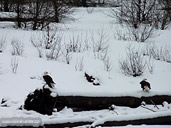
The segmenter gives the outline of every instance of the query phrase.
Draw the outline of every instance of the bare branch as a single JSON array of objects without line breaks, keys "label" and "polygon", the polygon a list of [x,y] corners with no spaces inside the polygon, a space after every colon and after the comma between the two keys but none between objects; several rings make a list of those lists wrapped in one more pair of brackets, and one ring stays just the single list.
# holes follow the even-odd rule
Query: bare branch
[{"label": "bare branch", "polygon": [[66,44],[65,43],[64,50],[62,52],[63,55],[67,64],[70,64],[70,62],[72,59],[72,52],[70,50],[70,46]]},{"label": "bare branch", "polygon": [[11,58],[11,67],[12,73],[16,74],[17,73],[18,65],[18,60],[15,56],[14,58]]},{"label": "bare branch", "polygon": [[24,45],[21,43],[22,42],[16,39],[13,39],[11,42],[12,47],[12,51],[11,54],[14,55],[22,55],[24,51]]},{"label": "bare branch", "polygon": [[83,71],[84,66],[83,62],[84,60],[84,56],[80,57],[82,58],[77,59],[77,61],[75,65],[75,70],[78,71]]},{"label": "bare branch", "polygon": [[104,65],[104,69],[108,72],[110,72],[112,70],[113,66],[113,64],[110,58],[109,57],[105,57],[107,58],[103,61]]},{"label": "bare branch", "polygon": [[125,60],[119,60],[119,63],[121,71],[126,75],[130,75],[135,77],[137,76],[141,76],[143,73],[145,69],[146,65],[146,63],[141,52],[137,50],[135,52],[135,50],[133,47],[132,49],[130,45],[127,49],[127,56]]},{"label": "bare branch", "polygon": [[6,46],[6,37],[2,36],[4,37],[1,37],[0,42],[0,52],[3,52]]}]

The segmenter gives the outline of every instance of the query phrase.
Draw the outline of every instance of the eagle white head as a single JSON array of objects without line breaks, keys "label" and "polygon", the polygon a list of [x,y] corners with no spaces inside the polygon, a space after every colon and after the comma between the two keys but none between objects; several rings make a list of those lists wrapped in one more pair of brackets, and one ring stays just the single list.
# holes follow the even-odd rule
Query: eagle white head
[{"label": "eagle white head", "polygon": [[141,81],[146,81],[148,79],[145,78]]},{"label": "eagle white head", "polygon": [[45,73],[44,71],[44,76],[49,74],[48,73],[47,70]]}]

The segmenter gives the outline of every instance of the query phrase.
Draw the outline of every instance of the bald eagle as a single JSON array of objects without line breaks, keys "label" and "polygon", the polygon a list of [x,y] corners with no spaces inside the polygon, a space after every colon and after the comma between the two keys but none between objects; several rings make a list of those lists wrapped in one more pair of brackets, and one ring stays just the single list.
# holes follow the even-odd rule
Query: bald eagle
[{"label": "bald eagle", "polygon": [[148,92],[151,88],[150,83],[146,81],[148,79],[144,79],[140,82],[141,86],[141,87],[143,91],[147,91]]},{"label": "bald eagle", "polygon": [[55,83],[52,78],[52,77],[48,75],[48,72],[44,72],[43,78],[47,85],[51,88],[53,88]]}]

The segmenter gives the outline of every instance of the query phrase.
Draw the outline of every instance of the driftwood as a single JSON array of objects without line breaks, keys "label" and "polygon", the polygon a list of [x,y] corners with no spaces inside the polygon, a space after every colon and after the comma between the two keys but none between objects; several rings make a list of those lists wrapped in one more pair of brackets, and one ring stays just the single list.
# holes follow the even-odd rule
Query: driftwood
[{"label": "driftwood", "polygon": [[[43,114],[46,114],[51,115],[55,107],[58,111],[60,110],[65,106],[72,108],[76,110],[80,109],[81,110],[93,110],[104,109],[108,108],[112,105],[123,106],[136,107],[141,106],[142,101],[144,101],[148,104],[153,104],[158,105],[156,104],[161,104],[165,101],[166,101],[171,104],[171,96],[165,95],[159,95],[148,97],[142,97],[140,98],[127,96],[123,97],[96,97],[76,96],[58,96],[54,97],[54,95],[51,95],[51,89],[47,88],[41,88],[43,89],[38,89],[28,95],[26,100],[25,101],[24,108],[28,110],[33,110]],[[134,125],[140,125],[144,124],[149,125],[171,125],[171,116],[167,115],[169,116],[160,116],[152,118],[139,119],[131,120],[109,121],[102,124],[98,124],[98,126],[122,126],[131,124]],[[87,121],[67,122],[67,121],[63,123],[49,124],[44,124],[44,126],[40,126],[39,128],[54,128],[73,127],[87,125],[91,126],[92,123],[93,125],[93,121]],[[7,126],[7,128],[18,128],[15,126]],[[33,126],[21,126],[24,128],[30,128]]]},{"label": "driftwood", "polygon": [[[148,119],[150,118],[145,119],[141,119],[128,121],[116,121],[106,122],[103,124],[97,125],[100,126],[119,126],[134,125],[144,125],[142,124],[151,125],[171,125],[171,116],[166,116],[164,117],[159,117]],[[90,125],[94,122],[72,122],[74,123],[69,123],[53,124],[45,124],[44,127],[47,128],[59,128],[70,127],[74,127],[86,125]],[[93,128],[92,126],[91,128]]]},{"label": "driftwood", "polygon": [[[103,124],[97,125],[100,126],[119,126],[134,125],[144,125],[142,124],[151,125],[171,125],[171,116],[166,116],[164,117],[159,117],[148,119],[149,118],[145,119],[141,119],[128,121],[116,121],[106,122]],[[44,126],[35,127],[38,128],[59,128],[70,127],[68,128],[74,127],[86,125],[90,125],[90,127],[93,122],[76,122],[68,123],[66,120],[66,123],[50,124],[44,124]],[[20,128],[20,126],[8,126],[5,128]],[[31,126],[21,126],[21,128],[34,128]],[[91,128],[93,128],[92,126]]]},{"label": "driftwood", "polygon": [[121,121],[112,121],[106,122],[103,124],[98,125],[100,126],[118,126],[133,125],[144,125],[142,124],[151,125],[171,125],[171,116],[167,116],[163,117],[157,117],[153,118],[139,119],[135,120]]},{"label": "driftwood", "polygon": [[[116,97],[95,97],[77,96],[60,96],[56,97],[56,99],[61,105],[66,106],[73,108],[81,108],[87,110],[94,110],[103,109],[107,108],[113,104],[119,106],[126,106],[134,108],[139,107],[143,101],[147,103],[147,104],[151,104],[155,103],[155,105],[160,104],[161,104],[165,101],[169,103],[171,103],[171,96],[165,95],[154,95],[156,96],[146,97],[142,97],[140,98],[128,96]],[[152,100],[153,102],[150,101]],[[57,105],[56,107],[58,107]]]},{"label": "driftwood", "polygon": [[149,97],[140,97],[140,98],[128,96],[116,97],[98,97],[78,96],[60,96],[52,97],[51,94],[52,93],[49,88],[44,88],[42,89],[36,90],[32,93],[30,93],[25,101],[24,108],[28,110],[33,110],[38,112],[42,114],[46,114],[51,115],[53,111],[54,108],[57,108],[58,112],[59,111],[66,106],[72,108],[76,111],[83,110],[93,110],[106,109],[110,107],[111,105],[122,106],[126,106],[134,108],[141,106],[141,104],[143,101],[147,103],[148,104],[153,104],[158,105],[156,104],[161,104],[165,101],[169,103],[171,103],[171,96],[165,95],[157,95]]}]

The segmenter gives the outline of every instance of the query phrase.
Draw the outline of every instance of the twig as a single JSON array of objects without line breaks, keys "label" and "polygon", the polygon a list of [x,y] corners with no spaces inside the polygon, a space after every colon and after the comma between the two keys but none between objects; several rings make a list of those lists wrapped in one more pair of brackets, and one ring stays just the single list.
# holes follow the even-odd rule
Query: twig
[{"label": "twig", "polygon": [[149,110],[153,112],[157,112],[147,107],[141,105],[141,107],[142,107]]},{"label": "twig", "polygon": [[114,111],[118,116],[119,114],[115,111],[113,109],[113,113]]},{"label": "twig", "polygon": [[152,99],[150,99],[150,100],[154,106],[158,109],[159,109],[157,105],[156,105]]},{"label": "twig", "polygon": [[109,108],[109,110],[113,111],[114,112],[118,115],[119,115],[115,110],[115,108],[112,104]]},{"label": "twig", "polygon": [[41,76],[30,76],[30,80],[31,79],[43,80]]}]

